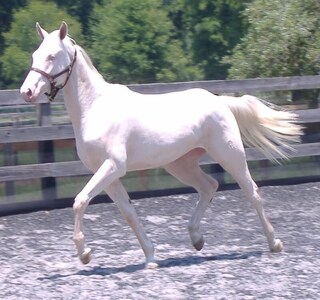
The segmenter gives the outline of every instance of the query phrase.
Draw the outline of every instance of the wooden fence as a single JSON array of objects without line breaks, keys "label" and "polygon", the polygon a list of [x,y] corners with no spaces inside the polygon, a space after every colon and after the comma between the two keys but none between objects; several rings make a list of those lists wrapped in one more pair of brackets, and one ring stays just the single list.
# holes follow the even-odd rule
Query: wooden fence
[{"label": "wooden fence", "polygon": [[[66,161],[55,161],[54,154],[54,142],[61,140],[73,140],[74,136],[72,127],[66,114],[63,104],[63,95],[60,93],[53,104],[48,103],[44,96],[40,98],[40,103],[32,107],[24,103],[17,90],[0,91],[0,134],[0,147],[3,157],[3,162],[0,168],[0,184],[2,184],[3,190],[0,202],[0,215],[26,210],[52,208],[69,205],[70,201],[61,202],[57,201],[58,197],[56,189],[56,179],[60,177],[75,177],[91,174],[76,157],[72,160]],[[248,93],[301,90],[310,89],[318,89],[320,85],[320,76],[306,76],[304,77],[295,77],[239,80],[211,81],[133,85],[129,86],[132,90],[143,93],[161,93],[198,87],[206,89],[216,94],[229,93],[235,93],[239,94]],[[16,201],[15,196],[15,186],[17,182],[29,181],[35,179],[40,180],[42,193],[39,201]],[[31,143],[37,144],[38,159],[36,163],[17,165],[13,145],[23,142],[25,146]],[[306,141],[296,146],[295,158],[303,158],[316,157],[320,155],[320,139],[316,138],[310,141]],[[297,111],[300,122],[306,125],[320,123],[320,109],[305,109]],[[249,162],[265,162],[266,158],[254,149],[246,149],[247,158]],[[317,170],[309,175],[297,176],[296,181],[303,180],[320,180],[319,165],[313,164]],[[200,163],[205,166],[216,164],[209,157],[204,156]],[[60,122],[55,122],[53,117],[55,113]],[[37,116],[34,120],[28,116],[33,114]],[[172,191],[172,187],[165,189],[167,193]],[[147,191],[150,196],[155,190]],[[55,107],[59,106],[59,110],[54,112]],[[273,166],[278,169],[281,167]],[[33,108],[34,112],[30,112]],[[258,164],[260,168],[262,164]]]}]

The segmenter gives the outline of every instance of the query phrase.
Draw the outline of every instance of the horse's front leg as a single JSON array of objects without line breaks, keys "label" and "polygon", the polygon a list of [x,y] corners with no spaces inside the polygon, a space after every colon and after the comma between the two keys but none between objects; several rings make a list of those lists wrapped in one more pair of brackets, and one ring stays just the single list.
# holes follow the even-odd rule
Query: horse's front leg
[{"label": "horse's front leg", "polygon": [[158,266],[154,258],[154,247],[151,241],[148,237],[142,225],[139,221],[137,214],[128,194],[120,181],[116,180],[105,189],[106,192],[109,196],[114,202],[116,204],[122,215],[132,229],[138,240],[141,246],[146,258],[146,268],[155,268]]},{"label": "horse's front leg", "polygon": [[125,168],[120,167],[125,164],[116,163],[113,159],[107,159],[100,167],[85,186],[80,193],[76,196],[73,208],[75,215],[75,223],[73,239],[76,246],[78,255],[82,263],[85,264],[89,263],[91,258],[91,248],[85,248],[85,238],[83,232],[83,216],[86,209],[91,199],[101,192],[105,188],[111,184],[114,181],[125,174]]}]

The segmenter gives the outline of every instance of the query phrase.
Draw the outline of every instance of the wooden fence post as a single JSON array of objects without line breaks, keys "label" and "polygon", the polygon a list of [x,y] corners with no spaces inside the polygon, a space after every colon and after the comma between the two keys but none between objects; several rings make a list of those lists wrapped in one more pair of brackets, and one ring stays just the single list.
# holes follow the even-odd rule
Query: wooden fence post
[{"label": "wooden fence post", "polygon": [[[54,205],[54,201],[57,199],[56,180],[54,177],[47,177],[41,179],[41,184],[42,194],[43,200]],[[39,163],[47,163],[54,162],[54,141],[50,140],[42,141],[38,142],[38,159]],[[37,108],[38,116],[38,126],[52,126],[51,115],[51,107],[50,103],[40,103]]]},{"label": "wooden fence post", "polygon": [[[4,166],[11,166],[15,165],[15,155],[13,151],[13,144],[11,143],[7,143],[5,144],[4,145]],[[5,184],[5,194],[9,201],[14,200],[15,190],[13,181],[6,181]]]}]

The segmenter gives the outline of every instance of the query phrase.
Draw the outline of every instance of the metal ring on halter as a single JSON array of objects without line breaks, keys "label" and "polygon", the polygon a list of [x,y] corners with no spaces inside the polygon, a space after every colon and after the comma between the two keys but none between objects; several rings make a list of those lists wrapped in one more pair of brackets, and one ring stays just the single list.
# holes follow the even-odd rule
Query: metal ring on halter
[{"label": "metal ring on halter", "polygon": [[[73,67],[77,57],[77,51],[75,48],[75,53],[72,61],[68,67],[62,71],[54,75],[51,75],[37,68],[33,67],[29,70],[37,72],[44,76],[49,81],[50,85],[50,93],[45,92],[45,94],[48,98],[50,102],[53,101],[57,94],[59,90],[64,88],[67,83],[72,72]],[[64,74],[68,73],[65,81],[64,84],[57,86],[56,85],[55,79]]]}]

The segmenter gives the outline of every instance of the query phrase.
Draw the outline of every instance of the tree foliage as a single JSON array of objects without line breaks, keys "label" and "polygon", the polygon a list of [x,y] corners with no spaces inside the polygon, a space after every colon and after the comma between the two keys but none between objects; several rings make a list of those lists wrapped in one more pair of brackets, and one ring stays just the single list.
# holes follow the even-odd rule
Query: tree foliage
[{"label": "tree foliage", "polygon": [[174,27],[162,5],[158,0],[147,0],[143,1],[129,0],[105,0],[102,6],[97,6],[93,13],[91,26],[92,28],[92,38],[91,54],[100,71],[107,76],[108,80],[125,83],[134,83],[164,81],[190,80],[196,77],[201,77],[200,70],[192,66],[187,55],[183,52],[180,41],[174,38]]},{"label": "tree foliage", "polygon": [[17,8],[26,5],[27,0],[12,0],[10,1],[1,1],[0,4],[0,54],[1,54],[4,47],[4,38],[2,34],[10,29],[11,21],[12,23],[13,11]]},{"label": "tree foliage", "polygon": [[[13,0],[5,2],[11,7],[6,15],[6,27],[2,30],[8,32],[3,35],[5,42],[0,58],[0,75],[2,87],[15,87],[19,85],[23,71],[28,69],[28,63],[30,55],[38,41],[34,31],[34,25],[37,20],[49,30],[56,29],[62,20],[66,20],[71,26],[70,31],[76,38],[77,42],[88,49],[98,69],[111,81],[124,83],[213,79],[221,79],[226,77],[227,64],[221,64],[221,57],[227,53],[237,42],[243,31],[242,18],[240,12],[243,7],[243,2],[248,0],[201,0],[197,1],[183,0],[150,0],[140,1],[126,0]],[[76,37],[80,35],[80,26],[85,38],[81,40]],[[16,13],[12,13],[17,7],[21,7]]]},{"label": "tree foliage", "polygon": [[34,30],[35,21],[39,21],[49,31],[57,29],[63,19],[70,25],[70,33],[74,36],[78,43],[87,49],[99,70],[112,82],[129,83],[156,82],[213,79],[225,79],[228,73],[233,78],[303,75],[318,74],[320,34],[318,30],[320,21],[320,0],[271,0],[267,1],[263,0],[147,0],[143,1],[127,0],[14,0],[0,2],[0,88],[17,87],[23,78],[23,74],[29,67],[30,55],[39,42]]},{"label": "tree foliage", "polygon": [[180,34],[179,38],[183,40],[186,50],[191,52],[192,62],[203,71],[204,79],[223,79],[226,77],[228,65],[221,61],[222,57],[226,55],[239,41],[244,32],[246,26],[242,16],[241,12],[245,7],[245,3],[250,2],[247,0],[201,0],[197,1],[183,0],[179,0],[177,6],[176,1],[169,1],[173,7],[169,12]]},{"label": "tree foliage", "polygon": [[96,3],[101,5],[103,0],[51,0],[53,1],[61,8],[66,10],[68,14],[69,14],[74,17],[79,21],[82,26],[82,33],[86,36],[90,34],[89,20],[94,7]]},{"label": "tree foliage", "polygon": [[38,22],[49,31],[58,29],[62,20],[66,20],[70,26],[72,34],[74,35],[76,39],[81,41],[82,38],[80,24],[72,17],[65,12],[58,9],[54,3],[40,0],[31,0],[27,6],[15,12],[13,16],[13,22],[10,31],[4,33],[6,47],[2,56],[0,56],[0,61],[2,65],[2,84],[7,87],[17,87],[18,83],[23,80],[24,74],[30,66],[30,56],[40,41],[35,29],[36,22]]},{"label": "tree foliage", "polygon": [[314,75],[319,73],[320,62],[319,58],[320,38],[319,26],[320,24],[320,4],[319,0],[288,0],[284,1],[280,0],[254,0],[245,11],[245,15],[249,23],[249,27],[248,32],[241,41],[235,48],[232,55],[224,60],[232,65],[228,73],[231,78],[245,78],[283,76]]}]

